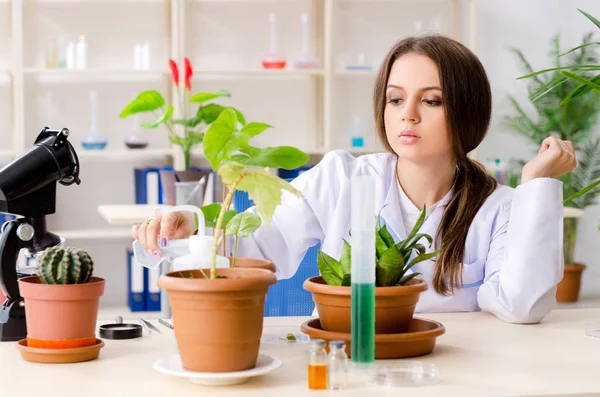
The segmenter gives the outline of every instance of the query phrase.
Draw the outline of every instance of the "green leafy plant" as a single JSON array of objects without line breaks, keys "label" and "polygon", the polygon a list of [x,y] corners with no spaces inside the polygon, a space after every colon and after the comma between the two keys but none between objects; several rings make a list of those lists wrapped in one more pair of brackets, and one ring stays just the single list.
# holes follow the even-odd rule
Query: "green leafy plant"
[{"label": "green leafy plant", "polygon": [[[425,206],[419,218],[408,236],[403,240],[396,243],[385,225],[381,226],[379,214],[376,218],[376,286],[403,286],[421,273],[416,272],[406,273],[416,264],[434,257],[438,254],[439,250],[427,253],[425,246],[419,243],[424,237],[429,243],[430,248],[434,241],[429,234],[418,233],[425,219],[426,210]],[[338,261],[319,249],[317,262],[322,278],[328,285],[341,286],[351,286],[351,246],[344,238],[341,257]],[[411,260],[414,253],[418,254]]]},{"label": "green leafy plant", "polygon": [[[600,178],[600,140],[589,136],[597,123],[600,112],[600,102],[598,97],[578,95],[582,88],[581,83],[565,74],[565,69],[577,69],[578,65],[598,64],[598,55],[593,46],[593,33],[584,34],[579,50],[562,53],[558,34],[552,37],[550,55],[555,67],[547,70],[543,73],[536,73],[521,51],[512,49],[522,68],[531,78],[528,87],[529,99],[536,112],[536,119],[530,117],[514,97],[509,97],[516,114],[504,119],[506,126],[529,139],[538,147],[549,134],[573,142],[578,159],[578,168],[559,178],[563,183],[563,195],[569,199],[563,203],[576,208],[584,208],[595,203],[600,191],[592,184]],[[577,220],[569,218],[564,221],[564,247],[565,263],[572,264],[577,230]],[[592,78],[587,68],[576,71],[581,78]],[[576,194],[591,186],[584,194]]]},{"label": "green leafy plant", "polygon": [[[302,193],[284,180],[269,172],[269,168],[295,169],[309,162],[309,156],[301,150],[291,146],[266,147],[262,148],[250,145],[250,140],[273,126],[260,122],[251,122],[243,125],[238,122],[238,111],[227,107],[210,126],[204,135],[203,150],[214,171],[219,174],[228,192],[220,208],[214,224],[214,236],[210,279],[216,278],[216,259],[219,234],[225,225],[235,233],[237,250],[237,236],[247,236],[260,225],[252,216],[239,214],[231,216],[228,212],[236,190],[246,191],[251,199],[256,205],[257,212],[268,227],[276,208],[281,204],[281,193],[285,190],[302,199]],[[225,223],[227,213],[231,218]]]},{"label": "green leafy plant", "polygon": [[[190,169],[192,149],[203,142],[205,130],[210,124],[214,122],[226,107],[210,101],[217,99],[231,96],[229,91],[222,89],[212,92],[191,93],[191,82],[193,75],[193,69],[190,60],[185,56],[184,61],[185,74],[184,83],[180,88],[179,72],[178,65],[173,59],[169,59],[169,64],[173,81],[181,108],[183,114],[183,118],[173,118],[174,106],[167,103],[161,94],[155,90],[142,91],[137,97],[127,104],[120,114],[121,119],[139,113],[151,113],[156,117],[155,121],[144,123],[140,126],[145,129],[155,129],[162,124],[168,129],[170,142],[181,147],[184,157],[185,172]],[[242,113],[231,107],[236,113],[238,123],[245,124],[245,119]],[[195,112],[190,113],[189,104],[197,104],[198,106]],[[178,133],[180,129],[184,130]]]},{"label": "green leafy plant", "polygon": [[80,284],[87,283],[91,278],[94,268],[94,263],[87,251],[78,248],[70,247],[57,247],[49,248],[43,251],[38,260],[38,273],[42,282],[46,284]]}]

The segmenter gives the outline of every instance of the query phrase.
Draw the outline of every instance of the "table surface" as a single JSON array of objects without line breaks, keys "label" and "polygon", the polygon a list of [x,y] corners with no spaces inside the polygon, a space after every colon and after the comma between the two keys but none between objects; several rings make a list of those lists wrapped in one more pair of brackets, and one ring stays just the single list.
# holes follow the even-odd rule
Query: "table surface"
[{"label": "table surface", "polygon": [[[439,369],[442,379],[438,385],[408,388],[387,388],[369,385],[359,376],[352,376],[347,389],[340,391],[321,391],[324,395],[347,396],[364,396],[371,392],[387,395],[434,396],[563,396],[600,395],[600,389],[596,362],[600,348],[600,339],[585,335],[586,323],[600,322],[600,309],[569,309],[552,311],[540,325],[522,325],[506,323],[485,312],[428,314],[417,316],[440,321],[446,328],[446,333],[438,338],[434,351],[428,355],[403,360],[420,361],[435,364]],[[212,387],[194,384],[186,379],[162,374],[153,369],[153,362],[178,353],[173,331],[154,320],[149,320],[161,330],[160,334],[145,333],[142,338],[131,340],[105,340],[99,358],[89,362],[73,364],[40,364],[24,361],[13,342],[0,342],[0,396],[129,396],[233,396],[288,397],[314,395],[307,387],[307,360],[308,344],[273,345],[263,344],[260,352],[281,359],[284,365],[269,374],[254,378],[241,385],[222,387]],[[289,332],[299,331],[299,326],[310,317],[270,317],[265,319],[265,327],[282,326]],[[391,363],[401,360],[385,360]]]}]

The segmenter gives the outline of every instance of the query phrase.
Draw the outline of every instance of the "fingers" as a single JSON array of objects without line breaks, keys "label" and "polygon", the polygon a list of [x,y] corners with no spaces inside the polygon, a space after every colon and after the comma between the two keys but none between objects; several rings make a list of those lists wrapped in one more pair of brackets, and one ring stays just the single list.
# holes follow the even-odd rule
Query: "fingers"
[{"label": "fingers", "polygon": [[136,240],[138,240],[138,232],[140,225],[133,225],[132,228],[132,237]]},{"label": "fingers", "polygon": [[145,250],[148,250],[147,238],[146,233],[146,229],[148,224],[149,223],[145,222],[139,226],[138,231],[138,239],[140,243]]},{"label": "fingers", "polygon": [[178,213],[168,213],[163,216],[160,227],[160,243],[162,247],[166,246],[168,241],[174,238],[174,234],[176,227],[176,222]]},{"label": "fingers", "polygon": [[574,154],[575,150],[574,152],[574,147],[572,142],[570,141],[563,141],[566,145],[571,153]]},{"label": "fingers", "polygon": [[157,245],[157,240],[161,223],[157,219],[152,219],[147,222],[146,233],[146,241],[148,245],[148,250],[152,255],[159,258],[161,254],[158,246]]}]

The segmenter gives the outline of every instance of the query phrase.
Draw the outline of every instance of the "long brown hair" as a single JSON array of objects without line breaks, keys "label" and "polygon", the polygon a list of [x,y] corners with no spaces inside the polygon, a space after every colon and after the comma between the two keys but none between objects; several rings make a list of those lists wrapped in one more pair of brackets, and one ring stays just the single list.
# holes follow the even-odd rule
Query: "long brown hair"
[{"label": "long brown hair", "polygon": [[386,89],[392,65],[397,58],[408,53],[415,53],[427,56],[435,62],[439,71],[445,115],[452,142],[453,151],[458,168],[458,172],[454,187],[454,195],[447,205],[436,236],[436,242],[441,239],[441,247],[436,262],[433,278],[433,286],[435,291],[443,295],[454,294],[454,285],[462,285],[462,267],[466,237],[472,221],[485,200],[497,188],[496,180],[487,173],[483,165],[466,156],[481,143],[487,132],[491,117],[492,96],[489,82],[482,64],[473,52],[457,41],[440,35],[428,35],[418,37],[408,37],[396,43],[388,53],[379,70],[374,89],[374,105],[375,119],[378,135],[388,151],[393,152],[386,135],[384,120],[384,113],[386,105]]}]

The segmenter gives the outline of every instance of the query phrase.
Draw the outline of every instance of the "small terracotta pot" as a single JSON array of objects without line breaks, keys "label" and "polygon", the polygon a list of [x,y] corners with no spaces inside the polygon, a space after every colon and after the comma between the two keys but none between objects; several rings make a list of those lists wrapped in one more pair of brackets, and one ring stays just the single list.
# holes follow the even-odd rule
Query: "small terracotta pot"
[{"label": "small terracotta pot", "polygon": [[27,333],[27,343],[28,347],[53,348],[70,348],[96,345],[96,324],[100,297],[104,294],[105,280],[97,277],[92,277],[88,283],[82,284],[54,285],[44,284],[38,276],[29,276],[18,279],[20,294],[24,298]]},{"label": "small terracotta pot", "polygon": [[[412,279],[407,286],[375,287],[375,334],[390,334],[406,332],[413,317],[414,311],[421,292],[427,290],[427,284],[424,280]],[[303,288],[311,292],[320,318],[322,328],[327,331],[351,333],[351,287],[345,286],[333,286],[327,285],[320,275],[308,279],[304,282]]]},{"label": "small terracotta pot", "polygon": [[[264,269],[240,268],[216,268],[217,279],[206,279],[199,270],[179,271],[161,275],[158,282],[159,286],[167,291],[170,302],[175,335],[183,367],[188,370],[206,372],[230,372],[251,369],[256,365],[262,332],[265,297],[269,286],[276,283],[276,277],[272,272]],[[210,275],[210,269],[202,269],[206,275]]]},{"label": "small terracotta pot", "polygon": [[[268,270],[274,273],[277,271],[273,263],[267,260],[262,259],[248,258],[244,258],[236,257],[234,267],[245,268],[256,268]],[[231,263],[232,258],[228,257]]]},{"label": "small terracotta pot", "polygon": [[586,265],[578,263],[564,266],[564,274],[562,279],[557,286],[556,298],[558,302],[575,302],[578,300],[580,289],[582,272],[586,269]]}]

